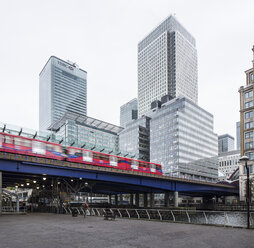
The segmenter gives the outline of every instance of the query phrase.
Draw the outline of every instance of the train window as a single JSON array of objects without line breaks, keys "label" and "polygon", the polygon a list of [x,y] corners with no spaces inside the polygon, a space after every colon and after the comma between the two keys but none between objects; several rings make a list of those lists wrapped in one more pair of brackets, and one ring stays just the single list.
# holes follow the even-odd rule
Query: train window
[{"label": "train window", "polygon": [[159,170],[160,170],[160,166],[158,165],[156,165],[156,169]]},{"label": "train window", "polygon": [[109,161],[109,155],[104,154],[104,159],[105,161]]},{"label": "train window", "polygon": [[83,160],[85,161],[92,162],[92,152],[88,151],[83,151]]},{"label": "train window", "polygon": [[19,146],[23,145],[21,144],[22,140],[23,139],[15,137],[14,140],[14,144],[18,146]]},{"label": "train window", "polygon": [[32,144],[32,152],[35,153],[45,155],[46,151],[46,147],[45,143],[36,141],[33,141]]},{"label": "train window", "polygon": [[31,147],[32,145],[31,144],[31,140],[24,139],[23,142],[23,146],[27,147]]},{"label": "train window", "polygon": [[97,153],[93,153],[93,158],[95,159],[99,159],[99,155]]},{"label": "train window", "polygon": [[132,160],[131,163],[131,168],[134,169],[138,169],[138,161]]},{"label": "train window", "polygon": [[138,161],[132,160],[131,163],[133,165],[138,165]]},{"label": "train window", "polygon": [[53,145],[49,144],[46,145],[48,151],[54,151]]},{"label": "train window", "polygon": [[82,150],[76,149],[75,151],[75,155],[78,156],[83,156],[83,154]]},{"label": "train window", "polygon": [[108,157],[110,158],[110,165],[113,166],[117,166],[118,165],[117,162],[117,157],[112,156]]},{"label": "train window", "polygon": [[73,155],[75,154],[75,149],[70,149],[70,154]]},{"label": "train window", "polygon": [[121,158],[118,158],[118,163],[121,163],[122,162]]},{"label": "train window", "polygon": [[5,143],[9,144],[13,144],[13,138],[10,136],[5,136]]},{"label": "train window", "polygon": [[0,133],[0,147],[2,147],[2,135]]},{"label": "train window", "polygon": [[55,151],[58,152],[62,152],[62,150],[60,146],[54,146]]}]

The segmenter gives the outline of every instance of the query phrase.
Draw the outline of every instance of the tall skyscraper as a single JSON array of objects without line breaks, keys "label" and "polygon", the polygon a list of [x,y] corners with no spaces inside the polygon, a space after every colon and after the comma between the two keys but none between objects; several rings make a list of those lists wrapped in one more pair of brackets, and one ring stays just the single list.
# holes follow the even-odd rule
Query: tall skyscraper
[{"label": "tall skyscraper", "polygon": [[51,56],[42,70],[39,76],[39,129],[43,131],[47,130],[54,122],[58,120],[68,111],[74,112],[78,114],[85,115],[87,114],[87,72],[79,68],[75,63],[69,62],[64,61],[54,56]]},{"label": "tall skyscraper", "polygon": [[157,27],[138,44],[138,116],[140,117],[149,111],[151,103],[156,100],[160,100],[162,96],[169,95],[174,98],[179,96],[183,96],[191,100],[196,104],[198,101],[197,66],[197,53],[195,39],[173,16],[170,16]]},{"label": "tall skyscraper", "polygon": [[132,99],[132,100],[125,104],[120,107],[120,125],[121,127],[125,127],[126,125],[127,124],[133,120],[137,119],[137,113],[138,103],[136,98]]},{"label": "tall skyscraper", "polygon": [[228,152],[234,150],[234,137],[233,137],[228,134],[226,134],[218,136],[218,152],[219,154],[223,152]]}]

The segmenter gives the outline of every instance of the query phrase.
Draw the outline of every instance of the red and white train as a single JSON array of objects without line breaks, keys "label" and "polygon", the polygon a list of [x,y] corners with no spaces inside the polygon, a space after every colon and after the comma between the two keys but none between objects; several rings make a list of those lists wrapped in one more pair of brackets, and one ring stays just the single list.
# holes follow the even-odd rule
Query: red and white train
[{"label": "red and white train", "polygon": [[73,147],[64,147],[60,144],[23,137],[0,132],[0,151],[33,156],[42,157],[60,160],[66,160],[71,162],[84,163],[97,166],[110,167],[125,170],[129,170],[161,175],[162,173],[161,165],[144,161],[142,161],[114,155],[102,153],[84,149]]}]

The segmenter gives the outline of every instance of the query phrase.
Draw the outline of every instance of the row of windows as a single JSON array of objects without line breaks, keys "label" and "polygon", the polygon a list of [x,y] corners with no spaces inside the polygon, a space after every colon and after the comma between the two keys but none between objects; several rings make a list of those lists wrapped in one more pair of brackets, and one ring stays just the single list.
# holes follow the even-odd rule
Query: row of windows
[{"label": "row of windows", "polygon": [[253,131],[249,131],[251,132],[246,132],[245,135],[245,139],[248,139],[253,138]]},{"label": "row of windows", "polygon": [[245,129],[253,128],[254,124],[253,126],[253,121],[249,121],[251,122],[246,122],[245,125]]},{"label": "row of windows", "polygon": [[249,102],[245,102],[245,108],[248,108],[253,107],[253,101],[247,101]]},{"label": "row of windows", "polygon": [[245,99],[252,97],[253,97],[253,91],[249,91],[245,93],[244,96]]},{"label": "row of windows", "polygon": [[248,111],[250,112],[246,112],[245,115],[245,119],[253,118],[253,111]]},{"label": "row of windows", "polygon": [[245,145],[245,149],[250,149],[254,147],[254,142],[246,142]]}]

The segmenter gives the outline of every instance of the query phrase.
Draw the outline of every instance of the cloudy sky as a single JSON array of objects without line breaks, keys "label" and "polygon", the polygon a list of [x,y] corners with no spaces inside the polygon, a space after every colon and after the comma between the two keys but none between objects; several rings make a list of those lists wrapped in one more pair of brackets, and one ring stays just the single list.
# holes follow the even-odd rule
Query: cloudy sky
[{"label": "cloudy sky", "polygon": [[0,0],[1,5],[0,12],[0,122],[9,123],[34,129],[38,129],[39,73],[50,56],[54,55],[65,60],[70,60],[78,63],[80,67],[88,72],[88,115],[115,124],[119,124],[120,106],[133,98],[137,96],[137,44],[142,39],[163,20],[172,13],[179,21],[196,39],[198,55],[199,87],[199,105],[214,115],[214,131],[219,134],[229,133],[235,137],[235,123],[239,118],[239,99],[238,90],[240,86],[245,84],[245,76],[244,71],[252,66],[252,53],[251,49],[254,44],[254,1],[218,0],[149,0],[71,0],[21,0]]}]

